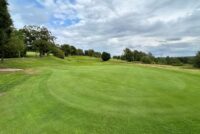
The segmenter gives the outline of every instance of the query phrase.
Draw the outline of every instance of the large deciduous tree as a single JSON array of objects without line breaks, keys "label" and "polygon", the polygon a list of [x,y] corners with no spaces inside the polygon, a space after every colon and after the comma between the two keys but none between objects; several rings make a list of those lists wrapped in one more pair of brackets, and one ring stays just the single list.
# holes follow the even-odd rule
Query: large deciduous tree
[{"label": "large deciduous tree", "polygon": [[49,42],[45,40],[40,39],[35,41],[34,40],[34,45],[37,51],[39,52],[41,58],[43,56],[50,51],[49,47],[50,43]]},{"label": "large deciduous tree", "polygon": [[0,45],[1,57],[1,61],[3,62],[5,50],[5,46],[9,40],[12,29],[12,21],[10,15],[8,11],[8,7],[7,9],[8,4],[6,0],[0,0]]},{"label": "large deciduous tree", "polygon": [[44,45],[44,42],[53,43],[54,43],[55,38],[52,34],[46,27],[42,27],[31,25],[29,26],[24,26],[24,28],[20,30],[24,33],[25,37],[25,43],[27,47],[27,50],[30,51],[38,51],[38,45],[36,45],[37,41],[40,45],[42,41]]}]

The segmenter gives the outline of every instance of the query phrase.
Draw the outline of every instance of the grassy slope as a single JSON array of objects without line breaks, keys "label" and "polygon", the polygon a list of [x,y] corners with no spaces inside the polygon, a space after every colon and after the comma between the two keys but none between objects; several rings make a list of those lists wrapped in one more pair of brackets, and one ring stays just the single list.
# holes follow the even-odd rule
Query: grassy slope
[{"label": "grassy slope", "polygon": [[200,72],[187,70],[168,68],[166,69],[121,63],[114,61],[103,63],[96,59],[84,57],[72,57],[61,60],[53,57],[35,58],[30,58],[21,59],[13,59],[7,60],[4,64],[0,64],[0,67],[11,67],[24,68],[25,72],[11,73],[0,73],[0,134],[28,134],[26,133],[36,134],[40,133],[53,134],[57,133],[62,134],[68,133],[71,134],[109,134],[113,133],[118,134],[140,134],[144,133],[153,134],[190,134],[188,133],[196,134],[200,133],[200,82]]}]

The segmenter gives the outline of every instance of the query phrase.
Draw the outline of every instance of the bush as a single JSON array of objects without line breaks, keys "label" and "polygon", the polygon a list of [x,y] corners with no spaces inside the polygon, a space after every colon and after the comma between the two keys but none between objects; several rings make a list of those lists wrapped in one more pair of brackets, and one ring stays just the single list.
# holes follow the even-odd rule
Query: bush
[{"label": "bush", "polygon": [[145,56],[141,58],[142,63],[147,64],[151,64],[152,63],[152,59],[148,56]]},{"label": "bush", "polygon": [[109,53],[105,52],[103,52],[101,57],[103,61],[108,61],[111,57],[111,55]]},{"label": "bush", "polygon": [[54,56],[59,58],[64,59],[65,55],[63,51],[58,48],[54,47],[56,48],[53,48],[52,52]]},{"label": "bush", "polygon": [[176,66],[183,66],[183,64],[178,58],[174,58],[171,65]]}]

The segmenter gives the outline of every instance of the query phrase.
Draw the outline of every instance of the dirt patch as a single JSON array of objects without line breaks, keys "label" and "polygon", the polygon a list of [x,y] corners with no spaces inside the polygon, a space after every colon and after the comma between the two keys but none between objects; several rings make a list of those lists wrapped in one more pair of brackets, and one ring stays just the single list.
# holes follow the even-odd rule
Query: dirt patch
[{"label": "dirt patch", "polygon": [[5,95],[7,93],[0,93],[0,97]]},{"label": "dirt patch", "polygon": [[20,69],[8,68],[0,68],[0,72],[13,72],[22,71],[24,69]]}]

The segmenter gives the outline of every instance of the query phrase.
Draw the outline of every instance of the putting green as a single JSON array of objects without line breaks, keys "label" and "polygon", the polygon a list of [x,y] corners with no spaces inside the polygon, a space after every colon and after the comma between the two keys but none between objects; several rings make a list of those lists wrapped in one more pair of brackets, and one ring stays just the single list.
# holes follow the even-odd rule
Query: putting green
[{"label": "putting green", "polygon": [[124,134],[187,134],[189,133],[196,134],[200,133],[200,78],[200,71],[189,70],[178,68],[161,68],[146,66],[123,63],[118,61],[102,62],[98,59],[85,57],[72,57],[61,60],[50,56],[41,59],[32,57],[23,59],[13,59],[7,60],[4,64],[0,64],[1,67],[23,68],[25,71],[20,72],[0,73],[0,134],[28,134],[26,133],[36,134],[40,133],[45,134],[67,134]]}]

